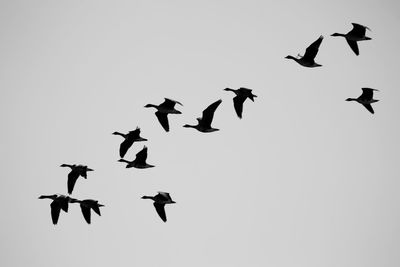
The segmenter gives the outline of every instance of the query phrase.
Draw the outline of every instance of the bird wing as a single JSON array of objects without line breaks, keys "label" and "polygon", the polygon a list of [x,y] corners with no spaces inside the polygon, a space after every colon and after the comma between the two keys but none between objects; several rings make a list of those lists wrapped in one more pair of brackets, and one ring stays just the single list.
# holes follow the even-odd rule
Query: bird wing
[{"label": "bird wing", "polygon": [[81,203],[80,205],[83,216],[88,224],[92,223],[91,222],[91,214],[90,207],[87,206]]},{"label": "bird wing", "polygon": [[147,148],[148,147],[144,146],[143,149],[136,154],[136,158],[135,161],[145,163],[147,158]]},{"label": "bird wing", "polygon": [[57,200],[59,203],[60,207],[63,211],[68,212],[68,210],[69,198],[65,196],[60,196],[62,197],[58,197]]},{"label": "bird wing", "polygon": [[368,101],[373,99],[373,91],[377,91],[376,89],[368,88],[362,88],[363,93],[360,95],[359,99],[362,100]]},{"label": "bird wing", "polygon": [[69,195],[70,193],[71,195],[74,188],[74,186],[80,174],[78,171],[74,170],[72,170],[68,175],[68,179],[67,183],[68,191]]},{"label": "bird wing", "polygon": [[349,40],[346,38],[346,40],[349,45],[354,53],[358,56],[359,54],[359,50],[358,46],[357,41]]},{"label": "bird wing", "polygon": [[221,99],[217,101],[208,106],[203,112],[202,115],[202,121],[204,124],[205,125],[211,127],[211,125],[213,118],[215,110],[217,109],[220,104],[221,104],[222,100]]},{"label": "bird wing", "polygon": [[132,145],[133,143],[133,139],[128,137],[128,138],[125,139],[120,145],[119,154],[121,158],[123,158],[128,150]]},{"label": "bird wing", "polygon": [[367,27],[356,23],[352,23],[353,27],[353,29],[347,34],[359,37],[364,37],[366,33],[366,29],[371,30]]},{"label": "bird wing", "polygon": [[166,100],[161,104],[158,106],[168,109],[173,109],[175,105],[175,104],[179,104],[179,105],[183,106],[180,102],[167,98],[163,98]]},{"label": "bird wing", "polygon": [[50,205],[51,209],[51,215],[53,224],[56,225],[58,221],[61,208],[61,207],[58,201],[54,200]]},{"label": "bird wing", "polygon": [[158,192],[158,196],[155,197],[158,197],[166,201],[171,200],[172,200],[169,193],[165,192]]},{"label": "bird wing", "polygon": [[167,113],[162,113],[158,111],[156,112],[155,113],[156,117],[157,115],[158,120],[166,132],[170,131],[169,130],[169,124],[168,120]]},{"label": "bird wing", "polygon": [[236,112],[236,113],[239,118],[242,118],[243,104],[246,98],[247,97],[242,97],[238,95],[233,98],[234,107]]},{"label": "bird wing", "polygon": [[310,45],[307,48],[303,57],[309,61],[313,61],[317,54],[319,49],[320,44],[321,45],[323,38],[322,34],[319,38]]},{"label": "bird wing", "polygon": [[97,203],[97,202],[96,200],[96,204],[92,206],[92,208],[94,211],[95,212],[100,216],[101,216],[100,209]]},{"label": "bird wing", "polygon": [[371,105],[372,104],[362,104],[367,110],[373,114],[374,114],[374,111]]},{"label": "bird wing", "polygon": [[167,221],[166,215],[164,207],[166,205],[162,204],[159,203],[155,202],[154,202],[153,204],[157,212],[161,219],[165,222]]}]

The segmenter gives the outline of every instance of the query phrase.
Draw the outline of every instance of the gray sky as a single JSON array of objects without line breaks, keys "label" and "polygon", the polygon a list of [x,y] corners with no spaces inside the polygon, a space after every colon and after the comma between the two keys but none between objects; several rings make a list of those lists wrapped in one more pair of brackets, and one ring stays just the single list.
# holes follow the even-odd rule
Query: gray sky
[{"label": "gray sky", "polygon": [[[0,84],[2,95],[0,99],[2,178],[0,182],[0,207],[2,211],[0,233],[1,266],[178,266],[365,267],[396,267],[400,265],[399,154],[400,149],[398,63],[400,9],[397,1],[245,1],[0,1]],[[85,164],[94,169],[86,179],[78,179],[72,196],[80,199],[93,198],[106,205],[102,210],[102,216],[92,215],[92,225],[86,224],[77,205],[72,205],[68,214],[62,212],[57,226],[51,224],[49,200],[36,200],[40,194],[66,193],[67,169],[58,167],[61,163]],[[134,145],[124,158],[132,160],[145,143],[149,149],[148,162],[157,166],[149,170],[127,169],[118,161],[118,148],[122,138],[110,134],[115,131],[126,132],[140,126],[147,142]],[[153,111],[142,107],[148,103],[160,104],[165,96],[183,102],[183,115],[170,115],[171,132],[165,133],[157,121]],[[355,56],[343,38],[329,37],[334,32],[347,33],[351,28],[351,21],[370,26],[372,41],[360,42],[360,57]],[[216,112],[213,124],[220,132],[205,134],[181,126],[186,123],[193,123],[205,107],[220,98],[224,100]],[[316,59],[323,67],[316,69],[307,69],[283,57],[300,53],[321,35],[325,36]],[[237,118],[232,105],[233,93],[222,91],[226,87],[237,88],[242,86],[252,88],[258,97],[254,103],[246,100],[242,121]],[[167,191],[178,204],[166,206],[168,222],[163,224],[149,200],[140,200],[141,195],[153,195],[158,191]],[[357,103],[343,100],[361,95],[361,87],[377,88],[374,116]]]}]

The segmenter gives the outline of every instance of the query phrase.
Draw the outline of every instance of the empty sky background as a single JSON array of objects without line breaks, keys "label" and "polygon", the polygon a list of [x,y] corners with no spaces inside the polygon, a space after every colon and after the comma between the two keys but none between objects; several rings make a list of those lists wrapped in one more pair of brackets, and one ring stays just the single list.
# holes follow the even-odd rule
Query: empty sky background
[{"label": "empty sky background", "polygon": [[[0,1],[0,100],[2,177],[0,181],[0,200],[1,218],[0,237],[0,266],[179,266],[364,267],[400,267],[399,120],[399,1],[151,1]],[[92,225],[86,225],[78,205],[71,205],[69,213],[61,213],[58,225],[51,224],[49,200],[37,200],[40,194],[67,193],[67,169],[58,167],[63,163],[88,165],[96,171],[88,173],[88,180],[78,179],[72,197],[98,199],[104,206],[102,216],[92,215]],[[148,162],[157,166],[149,170],[126,169],[124,164],[117,162],[121,137],[110,135],[115,131],[127,132],[137,127],[149,141],[135,144],[124,158],[132,160],[145,143],[149,147]],[[144,104],[160,104],[165,96],[183,102],[182,115],[169,115],[171,131],[166,134],[156,119],[153,109],[144,109]],[[205,134],[181,126],[186,123],[193,123],[205,107],[220,98],[224,100],[217,110],[213,124],[220,132]],[[360,56],[355,56],[343,38],[329,36],[334,32],[347,33],[353,22],[370,26],[372,40],[359,43]],[[316,59],[324,67],[307,69],[283,57],[300,53],[321,35],[325,36]],[[226,87],[237,88],[242,86],[252,88],[257,96],[255,103],[246,100],[242,121],[237,118],[232,105],[233,93],[222,91]],[[150,201],[139,199],[143,195],[154,195],[158,191],[167,191],[178,204],[166,206],[168,222],[163,224]],[[346,98],[360,96],[362,87],[377,88],[374,116],[356,102],[345,102]]]}]

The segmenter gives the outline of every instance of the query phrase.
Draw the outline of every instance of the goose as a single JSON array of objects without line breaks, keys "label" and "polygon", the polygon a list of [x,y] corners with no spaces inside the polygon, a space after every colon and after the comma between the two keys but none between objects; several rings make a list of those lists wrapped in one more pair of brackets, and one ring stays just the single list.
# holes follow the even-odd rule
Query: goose
[{"label": "goose", "polygon": [[157,212],[161,219],[165,222],[167,221],[166,213],[164,208],[165,204],[172,204],[176,203],[176,202],[172,200],[169,194],[170,193],[162,192],[158,192],[158,194],[154,196],[142,196],[142,199],[150,199],[154,201],[154,203],[153,204]]},{"label": "goose", "polygon": [[318,67],[322,66],[322,65],[315,63],[314,59],[318,53],[319,47],[321,44],[324,37],[321,35],[320,37],[309,46],[307,48],[304,55],[302,58],[299,54],[299,58],[296,58],[290,55],[286,56],[285,58],[289,59],[293,59],[295,61],[299,64],[305,67]]},{"label": "goose", "polygon": [[142,150],[137,153],[136,156],[135,160],[131,161],[128,161],[124,159],[117,160],[120,162],[122,162],[127,163],[126,168],[130,168],[132,167],[142,169],[154,167],[156,166],[152,165],[146,163],[147,155],[147,148],[145,145]]},{"label": "goose", "polygon": [[217,131],[220,129],[212,128],[211,125],[215,110],[217,109],[220,104],[221,104],[222,100],[221,99],[217,101],[208,106],[203,112],[201,118],[197,118],[198,124],[196,125],[191,125],[185,124],[183,127],[196,129],[201,132],[206,133]]},{"label": "goose", "polygon": [[242,118],[243,104],[247,98],[254,102],[254,97],[258,97],[256,95],[252,94],[252,90],[247,88],[241,87],[240,88],[235,90],[236,89],[226,88],[223,90],[227,91],[231,91],[235,93],[236,95],[233,99],[234,107],[237,115],[240,119]]},{"label": "goose", "polygon": [[72,169],[68,175],[68,180],[67,184],[68,190],[68,194],[72,194],[73,189],[76,182],[79,176],[81,176],[86,179],[87,179],[87,172],[89,171],[93,171],[93,169],[91,169],[84,165],[75,165],[63,164],[59,167],[68,167]]},{"label": "goose", "polygon": [[149,104],[145,105],[146,108],[150,108],[152,107],[158,109],[155,113],[156,116],[161,125],[167,133],[168,131],[169,133],[169,124],[167,115],[170,114],[181,114],[181,111],[175,109],[175,104],[180,104],[178,105],[184,106],[179,102],[171,99],[165,98],[164,97],[165,101],[159,105]]},{"label": "goose", "polygon": [[130,131],[126,134],[125,134],[118,132],[114,132],[113,135],[118,135],[122,136],[125,140],[120,144],[119,154],[121,158],[123,158],[128,150],[133,144],[135,142],[143,141],[147,141],[147,139],[140,137],[140,129],[138,126],[134,131]]},{"label": "goose", "polygon": [[338,37],[336,36],[344,37],[352,50],[358,57],[359,54],[359,50],[357,42],[367,40],[371,40],[371,38],[366,36],[366,29],[371,30],[367,27],[356,23],[352,23],[353,27],[353,29],[347,33],[345,34],[338,33],[334,33],[330,36]]},{"label": "goose", "polygon": [[53,200],[50,205],[51,209],[51,215],[53,224],[56,225],[58,221],[61,208],[64,212],[68,212],[68,204],[71,200],[72,199],[68,196],[63,195],[59,194],[54,194],[52,195],[43,195],[39,196],[39,199],[49,199]]},{"label": "goose", "polygon": [[81,200],[75,199],[71,199],[70,203],[80,203],[81,210],[84,218],[89,225],[91,222],[91,209],[100,216],[101,216],[100,209],[100,207],[103,207],[105,205],[99,204],[97,200],[89,199]]},{"label": "goose", "polygon": [[357,98],[347,98],[346,101],[355,101],[363,105],[367,110],[373,114],[374,114],[374,111],[371,105],[371,104],[380,101],[378,100],[373,99],[373,91],[378,91],[380,90],[369,88],[362,88],[363,93]]}]

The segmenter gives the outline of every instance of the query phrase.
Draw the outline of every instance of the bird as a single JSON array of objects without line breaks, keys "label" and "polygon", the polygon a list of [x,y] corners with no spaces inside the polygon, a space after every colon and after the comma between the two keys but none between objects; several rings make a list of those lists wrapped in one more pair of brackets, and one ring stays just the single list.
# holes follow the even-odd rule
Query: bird
[{"label": "bird", "polygon": [[127,163],[126,168],[130,168],[132,167],[142,169],[154,167],[156,166],[152,165],[146,163],[147,155],[147,148],[145,145],[142,150],[137,153],[136,156],[135,160],[131,161],[128,161],[122,158],[119,160],[117,161]]},{"label": "bird", "polygon": [[305,52],[304,56],[299,55],[299,57],[297,58],[290,55],[286,56],[285,58],[289,59],[293,59],[295,61],[299,64],[305,67],[319,67],[323,65],[321,65],[316,63],[314,60],[318,52],[320,46],[324,37],[321,35],[318,39],[308,46]]},{"label": "bird", "polygon": [[39,196],[39,199],[51,199],[53,200],[50,205],[51,209],[51,215],[53,224],[56,225],[58,222],[59,217],[61,208],[64,212],[68,212],[68,205],[71,200],[72,199],[68,196],[63,195],[59,194],[55,194],[51,195],[43,195]]},{"label": "bird", "polygon": [[357,42],[367,40],[371,40],[371,38],[366,36],[366,29],[371,30],[367,27],[356,23],[352,23],[353,27],[353,29],[347,33],[345,34],[338,33],[334,33],[330,36],[338,37],[336,36],[344,37],[352,50],[358,57],[359,54],[359,50]]},{"label": "bird", "polygon": [[167,115],[170,114],[181,114],[181,111],[175,109],[175,104],[180,104],[178,105],[184,106],[179,102],[171,99],[165,98],[164,97],[165,101],[159,105],[149,104],[145,105],[146,109],[152,107],[158,109],[155,113],[156,116],[161,125],[167,133],[168,131],[169,133],[169,124]]},{"label": "bird", "polygon": [[121,158],[123,158],[128,150],[133,144],[135,142],[143,141],[147,141],[147,139],[140,137],[140,129],[138,126],[134,131],[130,131],[126,134],[125,134],[118,132],[114,132],[113,135],[118,135],[122,136],[125,140],[120,144],[119,154]]},{"label": "bird", "polygon": [[254,102],[254,97],[258,97],[257,96],[253,94],[251,89],[240,87],[241,88],[234,90],[236,89],[226,88],[223,90],[227,91],[231,91],[235,93],[236,95],[233,99],[234,107],[237,115],[240,119],[242,118],[243,104],[247,98]]},{"label": "bird", "polygon": [[215,111],[221,103],[222,101],[221,99],[217,101],[208,106],[203,112],[201,118],[197,118],[198,124],[196,125],[190,125],[186,124],[182,126],[184,127],[189,128],[194,128],[201,132],[206,133],[217,131],[220,129],[212,128],[212,126],[211,125]]},{"label": "bird", "polygon": [[63,164],[59,167],[68,167],[72,169],[68,175],[67,188],[68,186],[68,194],[72,194],[72,192],[74,188],[74,186],[79,176],[81,176],[86,179],[87,179],[87,172],[89,171],[93,171],[93,169],[91,169],[84,165],[75,165]]},{"label": "bird", "polygon": [[363,105],[367,110],[373,114],[374,114],[374,111],[371,105],[371,104],[380,101],[378,100],[373,99],[373,91],[378,91],[380,90],[369,88],[362,88],[363,93],[357,98],[347,98],[346,101],[355,101]]},{"label": "bird", "polygon": [[100,216],[101,216],[100,209],[100,207],[103,207],[105,205],[99,204],[97,200],[90,199],[80,200],[72,198],[71,199],[70,203],[80,203],[80,207],[84,218],[88,224],[91,224],[91,209]]},{"label": "bird", "polygon": [[158,194],[154,196],[143,196],[140,198],[145,199],[151,199],[155,202],[153,204],[157,212],[161,219],[165,222],[167,221],[166,213],[164,208],[165,204],[172,204],[176,203],[176,202],[172,200],[169,193],[165,192],[158,192]]}]

